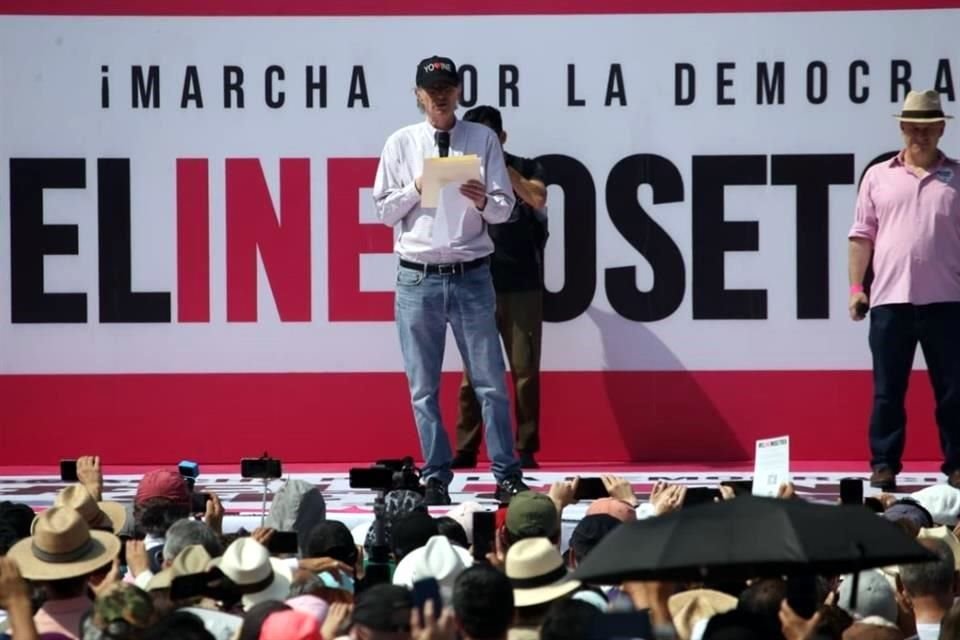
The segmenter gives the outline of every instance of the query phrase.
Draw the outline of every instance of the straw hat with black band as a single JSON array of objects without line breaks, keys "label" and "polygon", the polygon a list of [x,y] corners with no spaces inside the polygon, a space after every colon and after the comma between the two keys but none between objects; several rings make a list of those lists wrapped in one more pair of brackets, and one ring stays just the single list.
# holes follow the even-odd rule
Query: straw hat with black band
[{"label": "straw hat with black band", "polygon": [[925,91],[910,91],[906,96],[902,110],[899,114],[893,116],[901,122],[920,123],[944,122],[947,118],[952,120],[953,116],[945,115],[941,105],[940,94],[932,89]]},{"label": "straw hat with black band", "polygon": [[92,530],[76,510],[65,507],[53,507],[42,513],[34,522],[32,536],[16,543],[6,555],[16,561],[24,578],[31,580],[49,581],[67,579],[87,575],[109,564],[119,553],[121,542],[115,535],[106,531]]},{"label": "straw hat with black band", "polygon": [[571,579],[568,570],[558,549],[546,538],[530,538],[519,541],[509,547],[506,559],[506,573],[513,587],[515,607],[525,607],[539,605],[558,599],[576,590],[581,584],[579,580]]}]

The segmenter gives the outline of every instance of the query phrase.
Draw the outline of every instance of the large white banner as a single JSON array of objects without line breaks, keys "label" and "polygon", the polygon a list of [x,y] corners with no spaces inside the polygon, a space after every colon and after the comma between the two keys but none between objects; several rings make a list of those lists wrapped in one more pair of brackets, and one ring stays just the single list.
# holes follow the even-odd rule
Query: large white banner
[{"label": "large white banner", "polygon": [[[371,170],[389,132],[419,119],[413,95],[415,63],[431,53],[450,56],[464,69],[465,101],[501,107],[512,153],[543,159],[550,177],[544,370],[867,369],[866,324],[847,319],[846,246],[858,179],[871,160],[900,146],[895,114],[908,88],[939,88],[948,112],[954,112],[958,10],[926,11],[697,15],[312,18],[186,18],[0,17],[0,373],[275,372],[399,371],[401,361],[389,299],[396,264],[370,203]],[[948,125],[942,148],[958,153],[957,130]],[[460,367],[451,339],[444,368]]]}]

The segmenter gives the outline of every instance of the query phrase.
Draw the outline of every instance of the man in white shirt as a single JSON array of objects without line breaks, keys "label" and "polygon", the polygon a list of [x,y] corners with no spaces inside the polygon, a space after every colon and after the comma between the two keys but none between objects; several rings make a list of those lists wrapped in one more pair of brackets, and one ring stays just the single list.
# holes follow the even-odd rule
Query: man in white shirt
[{"label": "man in white shirt", "polygon": [[[503,502],[524,489],[518,458],[514,454],[504,363],[495,317],[496,302],[488,260],[494,248],[486,226],[507,221],[516,201],[497,136],[486,125],[457,120],[455,113],[460,96],[460,79],[452,59],[433,56],[418,63],[416,75],[416,100],[426,120],[396,131],[386,140],[377,172],[373,195],[379,220],[397,229],[395,248],[399,258],[394,312],[424,460],[425,501],[428,505],[449,504],[452,452],[441,418],[438,399],[447,323],[451,328],[481,407],[492,471],[498,482],[497,498]],[[479,155],[483,181],[470,180],[460,185],[461,206],[455,204],[438,216],[438,208],[421,206],[421,180],[425,157]]]}]

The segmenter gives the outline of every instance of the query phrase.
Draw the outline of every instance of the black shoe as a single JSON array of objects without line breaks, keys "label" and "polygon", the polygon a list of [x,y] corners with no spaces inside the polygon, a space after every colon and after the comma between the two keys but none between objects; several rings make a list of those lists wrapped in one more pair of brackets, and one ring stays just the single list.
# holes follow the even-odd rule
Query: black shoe
[{"label": "black shoe", "polygon": [[476,452],[462,451],[458,451],[453,459],[451,463],[451,468],[458,469],[471,469],[477,467],[477,456]]},{"label": "black shoe", "polygon": [[495,494],[495,499],[501,504],[508,504],[514,495],[521,492],[529,490],[529,487],[524,483],[520,474],[506,478],[498,484]]},{"label": "black shoe", "polygon": [[520,467],[523,469],[538,469],[539,465],[535,459],[533,452],[527,451],[520,451],[519,454]]},{"label": "black shoe", "polygon": [[447,486],[435,478],[431,478],[426,481],[424,496],[424,504],[427,506],[443,506],[451,504],[451,499],[449,495]]}]

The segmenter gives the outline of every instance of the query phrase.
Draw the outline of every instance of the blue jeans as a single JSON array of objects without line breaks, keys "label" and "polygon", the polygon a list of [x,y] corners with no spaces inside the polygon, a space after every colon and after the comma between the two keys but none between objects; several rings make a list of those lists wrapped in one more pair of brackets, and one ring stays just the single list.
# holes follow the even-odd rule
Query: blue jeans
[{"label": "blue jeans", "polygon": [[895,473],[900,471],[906,436],[906,416],[904,402],[916,348],[919,343],[925,357],[936,404],[935,413],[943,456],[942,470],[946,475],[960,468],[960,340],[956,334],[960,324],[960,303],[937,303],[925,305],[898,304],[882,305],[871,309],[869,339],[873,360],[874,398],[870,426],[871,465],[875,467],[887,467]]},{"label": "blue jeans", "polygon": [[424,460],[423,479],[435,478],[448,485],[454,475],[450,468],[452,453],[447,433],[443,425],[438,401],[447,324],[451,326],[458,348],[480,404],[484,424],[488,454],[492,462],[492,472],[498,481],[520,473],[519,463],[513,451],[513,440],[503,358],[495,316],[496,300],[489,265],[483,265],[458,274],[427,274],[420,270],[398,266],[395,302],[395,313],[403,359]]}]

